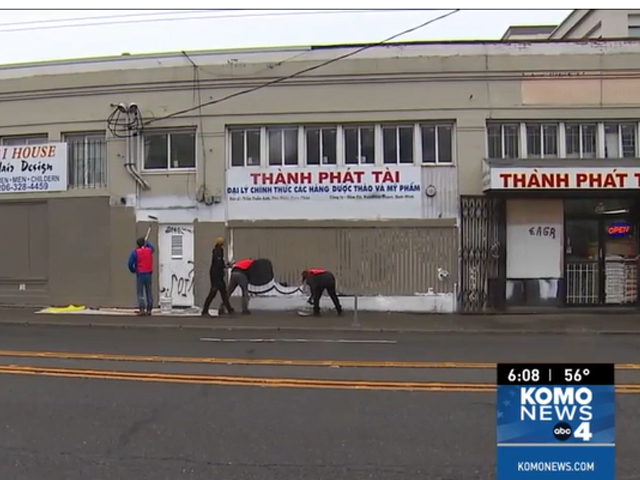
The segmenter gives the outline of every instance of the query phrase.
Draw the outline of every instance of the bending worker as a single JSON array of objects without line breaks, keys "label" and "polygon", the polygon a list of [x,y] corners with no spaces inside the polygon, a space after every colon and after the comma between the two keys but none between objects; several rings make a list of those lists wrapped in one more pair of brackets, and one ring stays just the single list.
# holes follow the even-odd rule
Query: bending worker
[{"label": "bending worker", "polygon": [[144,238],[138,238],[136,242],[137,245],[135,249],[131,251],[128,261],[128,267],[131,273],[136,274],[136,290],[139,309],[137,313],[138,316],[148,316],[152,314],[153,304],[152,284],[153,268],[153,261],[154,247]]},{"label": "bending worker", "polygon": [[[221,237],[217,237],[215,246],[212,251],[212,258],[209,272],[210,282],[210,290],[203,307],[202,316],[210,316],[209,311],[211,305],[217,293],[220,292],[222,304],[226,308],[229,313],[235,313],[229,302],[225,276],[226,263],[224,257],[224,239]],[[223,311],[219,309],[219,314]]]},{"label": "bending worker", "polygon": [[302,281],[309,286],[311,293],[310,303],[313,305],[313,313],[316,317],[320,315],[320,299],[324,291],[326,290],[333,303],[338,315],[342,315],[343,310],[336,292],[336,280],[334,275],[330,272],[326,270],[317,268],[311,268],[302,272]]},{"label": "bending worker", "polygon": [[[241,259],[233,264],[230,276],[228,291],[229,299],[238,286],[241,288],[242,296],[242,314],[246,315],[251,313],[248,308],[249,302],[249,294],[248,287],[250,282],[249,279],[249,270],[255,261],[252,259]],[[224,305],[220,307],[220,312],[224,312]]]}]

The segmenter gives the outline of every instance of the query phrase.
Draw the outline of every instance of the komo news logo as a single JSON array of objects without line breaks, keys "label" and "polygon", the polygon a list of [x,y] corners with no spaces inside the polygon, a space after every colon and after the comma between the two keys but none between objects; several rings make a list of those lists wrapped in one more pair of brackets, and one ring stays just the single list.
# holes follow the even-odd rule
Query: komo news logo
[{"label": "komo news logo", "polygon": [[[577,388],[573,387],[521,387],[520,392],[520,421],[526,421],[555,422],[552,432],[555,438],[560,441],[568,441],[572,436],[588,442],[593,436],[590,431],[590,422],[593,417],[592,407],[593,393],[588,387]],[[575,431],[569,422],[581,422]]]}]

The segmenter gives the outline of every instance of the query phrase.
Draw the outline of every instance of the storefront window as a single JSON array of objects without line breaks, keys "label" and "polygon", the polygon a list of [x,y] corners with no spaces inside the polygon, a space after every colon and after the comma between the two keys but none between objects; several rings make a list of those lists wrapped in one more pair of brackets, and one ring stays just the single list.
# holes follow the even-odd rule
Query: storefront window
[{"label": "storefront window", "polygon": [[605,304],[624,304],[636,302],[637,297],[637,264],[636,260],[637,254],[636,241],[633,227],[626,221],[622,220],[604,221],[603,243],[605,283]]},{"label": "storefront window", "polygon": [[581,199],[569,199],[564,201],[564,208],[565,216],[569,217],[582,216],[609,215],[627,215],[632,207],[633,201],[628,198],[583,198]]},{"label": "storefront window", "polygon": [[566,234],[565,257],[568,262],[573,261],[595,261],[598,257],[598,222],[593,220],[567,220],[565,228]]},{"label": "storefront window", "polygon": [[567,304],[601,304],[622,305],[636,303],[637,297],[638,244],[631,199],[592,199],[568,200],[565,203],[565,270]]},{"label": "storefront window", "polygon": [[625,221],[611,221],[604,223],[605,229],[604,235],[605,241],[604,240],[606,256],[617,257],[621,259],[626,259],[635,258],[637,254],[635,240],[634,229],[632,225]]}]

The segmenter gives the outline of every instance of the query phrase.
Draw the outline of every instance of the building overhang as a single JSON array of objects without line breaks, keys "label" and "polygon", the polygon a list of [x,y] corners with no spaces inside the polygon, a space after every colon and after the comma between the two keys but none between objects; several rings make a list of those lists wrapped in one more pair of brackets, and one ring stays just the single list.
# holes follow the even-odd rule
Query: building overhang
[{"label": "building overhang", "polygon": [[640,192],[640,159],[575,159],[533,160],[529,159],[507,160],[485,160],[483,162],[483,192],[528,192],[575,191]]}]

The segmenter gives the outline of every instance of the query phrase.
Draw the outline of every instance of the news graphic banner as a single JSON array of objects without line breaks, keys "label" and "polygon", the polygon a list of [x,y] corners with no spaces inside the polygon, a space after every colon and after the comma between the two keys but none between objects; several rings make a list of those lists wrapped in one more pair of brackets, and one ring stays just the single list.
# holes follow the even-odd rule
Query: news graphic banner
[{"label": "news graphic banner", "polygon": [[48,144],[32,145],[0,146],[0,193],[52,192],[67,190],[67,143],[49,143]]},{"label": "news graphic banner", "polygon": [[357,166],[352,167],[262,168],[230,168],[227,172],[226,195],[229,202],[228,213],[230,219],[262,220],[275,219],[350,219],[422,218],[422,170],[419,165]]},{"label": "news graphic banner", "polygon": [[483,190],[564,190],[568,189],[585,190],[603,189],[608,190],[631,190],[640,189],[640,167],[541,167],[537,168],[531,167],[489,167],[483,180]]},{"label": "news graphic banner", "polygon": [[497,397],[496,401],[497,445],[496,480],[545,480],[551,478],[566,480],[614,480],[615,466],[615,385],[613,364],[497,364]]}]

